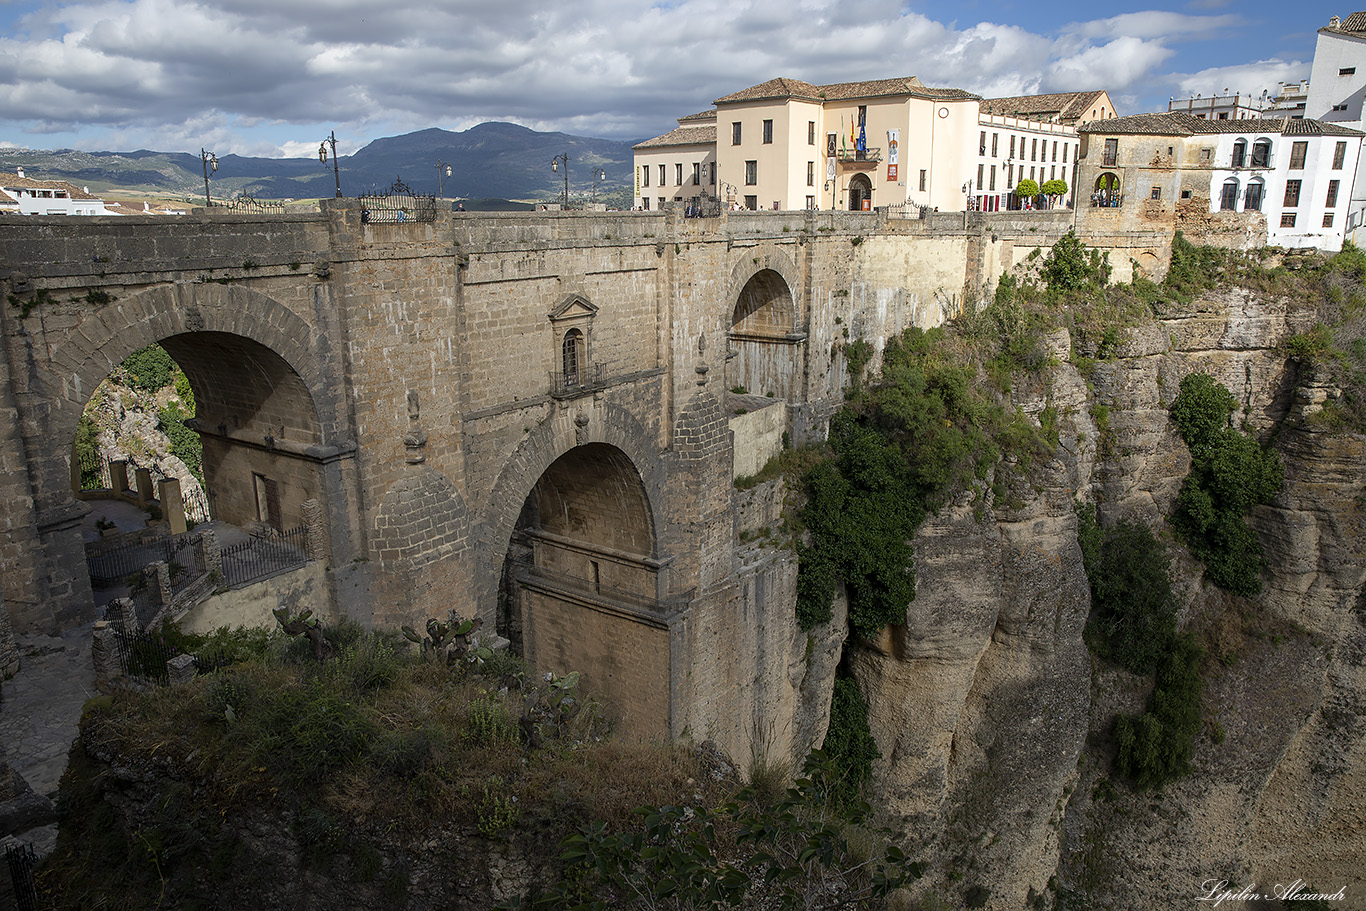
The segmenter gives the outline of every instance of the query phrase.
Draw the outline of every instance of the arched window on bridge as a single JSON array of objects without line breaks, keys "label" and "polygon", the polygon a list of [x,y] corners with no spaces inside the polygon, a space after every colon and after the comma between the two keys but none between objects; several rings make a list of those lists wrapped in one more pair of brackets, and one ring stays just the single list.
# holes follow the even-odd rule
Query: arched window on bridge
[{"label": "arched window on bridge", "polygon": [[562,344],[562,360],[563,382],[566,387],[581,385],[583,381],[582,368],[585,362],[585,345],[583,332],[577,328],[572,328],[565,333]]}]

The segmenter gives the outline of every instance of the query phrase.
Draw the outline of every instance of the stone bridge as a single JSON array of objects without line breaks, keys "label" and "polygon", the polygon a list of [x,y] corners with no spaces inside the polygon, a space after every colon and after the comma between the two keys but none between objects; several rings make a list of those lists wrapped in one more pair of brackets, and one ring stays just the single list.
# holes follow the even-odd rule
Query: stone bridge
[{"label": "stone bridge", "polygon": [[819,437],[846,384],[841,344],[857,337],[880,343],[907,325],[936,326],[1012,266],[1068,229],[1071,214],[944,215],[917,222],[851,213],[733,213],[718,219],[684,219],[673,213],[486,215],[441,212],[434,223],[370,224],[356,200],[324,200],[316,213],[262,216],[199,214],[184,218],[8,218],[0,220],[4,355],[0,360],[0,480],[6,507],[0,530],[0,590],[15,630],[49,631],[87,623],[95,614],[79,530],[87,507],[72,492],[71,452],[78,419],[97,385],[131,352],[159,342],[184,369],[195,394],[208,490],[216,519],[298,525],[307,509],[324,516],[332,610],[367,624],[391,626],[457,610],[508,636],[538,669],[579,670],[633,731],[645,737],[693,733],[744,756],[761,718],[787,717],[786,744],[802,737],[792,722],[810,646],[792,621],[795,562],[787,552],[742,547],[738,540],[735,465],[751,470],[781,443]]}]

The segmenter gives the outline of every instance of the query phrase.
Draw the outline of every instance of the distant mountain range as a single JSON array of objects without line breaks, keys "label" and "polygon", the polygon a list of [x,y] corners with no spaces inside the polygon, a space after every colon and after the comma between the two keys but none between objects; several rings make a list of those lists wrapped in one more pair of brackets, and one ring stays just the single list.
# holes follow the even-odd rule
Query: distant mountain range
[{"label": "distant mountain range", "polygon": [[[353,155],[339,158],[341,189],[346,196],[387,189],[399,178],[418,194],[438,193],[438,160],[450,164],[451,176],[442,179],[445,197],[555,200],[564,192],[564,173],[551,171],[552,158],[568,154],[570,197],[591,196],[595,169],[607,172],[597,186],[598,199],[628,205],[633,188],[632,143],[535,131],[512,123],[486,122],[459,133],[434,128],[373,141]],[[0,148],[0,171],[23,167],[29,177],[55,177],[100,193],[115,189],[203,198],[202,160],[192,154],[145,151],[121,152],[48,151]],[[216,200],[248,194],[265,199],[331,197],[336,193],[332,164],[313,159],[253,158],[227,154],[219,158],[218,170],[210,175],[210,191]]]}]

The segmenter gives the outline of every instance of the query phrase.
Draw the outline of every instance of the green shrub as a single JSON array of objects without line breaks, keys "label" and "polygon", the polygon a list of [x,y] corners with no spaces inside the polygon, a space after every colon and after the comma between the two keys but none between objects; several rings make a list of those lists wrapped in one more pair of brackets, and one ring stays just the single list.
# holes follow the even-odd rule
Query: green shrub
[{"label": "green shrub", "polygon": [[142,392],[154,392],[170,384],[172,379],[172,373],[177,369],[177,365],[167,352],[158,345],[154,344],[129,355],[120,365],[128,386]]},{"label": "green shrub", "polygon": [[1331,352],[1333,345],[1333,331],[1328,327],[1319,322],[1311,330],[1291,337],[1286,343],[1286,350],[1293,357],[1311,361],[1320,360]]},{"label": "green shrub", "polygon": [[1144,525],[1125,521],[1103,532],[1096,525],[1093,507],[1082,507],[1079,516],[1079,540],[1092,594],[1091,642],[1097,651],[1134,673],[1151,673],[1169,650],[1176,635],[1175,608],[1172,596],[1168,555],[1165,548]]},{"label": "green shrub", "polygon": [[1158,787],[1187,773],[1195,739],[1201,727],[1201,695],[1203,683],[1200,673],[1203,651],[1192,634],[1184,633],[1178,636],[1158,667],[1155,688],[1147,711],[1139,715],[1122,715],[1117,719],[1114,732],[1117,745],[1116,769],[1142,788]]},{"label": "green shrub", "polygon": [[1256,505],[1270,501],[1283,487],[1283,468],[1276,453],[1263,450],[1253,439],[1227,425],[1237,402],[1229,391],[1205,374],[1190,374],[1181,381],[1180,393],[1169,411],[1191,452],[1192,466],[1177,498],[1171,525],[1206,567],[1206,577],[1217,586],[1240,595],[1253,595],[1261,590],[1262,551],[1259,543],[1244,518]]},{"label": "green shrub", "polygon": [[[842,582],[848,593],[851,628],[868,638],[888,624],[901,624],[915,588],[910,541],[928,509],[940,502],[951,486],[986,476],[1005,448],[1027,464],[1033,455],[1050,447],[1043,433],[1015,410],[1009,412],[978,387],[976,371],[944,353],[944,331],[911,328],[886,343],[881,374],[854,391],[846,408],[831,420],[828,444],[832,459],[815,464],[805,475],[806,502],[800,514],[811,543],[799,549],[798,616],[804,628],[829,620],[835,587]],[[1027,348],[1029,316],[1000,310],[978,318],[981,326],[1010,324]]]},{"label": "green shrub", "polygon": [[619,908],[758,908],[786,911],[816,907],[810,900],[819,895],[819,907],[879,908],[888,895],[922,874],[919,864],[910,863],[889,830],[870,827],[868,804],[832,802],[823,784],[834,774],[835,760],[814,751],[805,762],[802,775],[775,805],[765,805],[746,792],[714,811],[706,806],[646,806],[636,811],[641,823],[631,830],[610,832],[601,824],[587,826],[561,843],[564,866],[560,881],[528,904],[517,898],[498,907],[504,911],[528,907],[572,911],[607,911]]},{"label": "green shrub", "polygon": [[167,436],[171,453],[180,459],[203,484],[202,462],[203,458],[202,441],[198,432],[185,425],[183,421],[194,417],[193,411],[186,411],[174,401],[158,411],[158,429]]},{"label": "green shrub", "polygon": [[280,777],[300,783],[317,783],[346,765],[365,756],[377,734],[376,727],[346,694],[329,691],[322,685],[316,682],[308,686],[285,689],[275,693],[264,708],[270,714],[262,728],[265,735],[256,745],[256,761],[272,769]]},{"label": "green shrub", "polygon": [[855,679],[847,676],[837,676],[833,687],[829,726],[821,751],[832,761],[832,768],[839,771],[826,785],[833,797],[844,802],[854,801],[860,798],[864,786],[871,777],[873,761],[881,757],[869,725],[867,704]]},{"label": "green shrub", "polygon": [[515,740],[517,735],[504,703],[491,694],[485,694],[471,701],[461,734],[462,743],[471,747],[486,747]]},{"label": "green shrub", "polygon": [[1069,230],[1053,247],[1045,258],[1040,274],[1051,291],[1072,291],[1090,286],[1103,287],[1108,283],[1111,272],[1107,254],[1088,248],[1079,241],[1073,232]]}]

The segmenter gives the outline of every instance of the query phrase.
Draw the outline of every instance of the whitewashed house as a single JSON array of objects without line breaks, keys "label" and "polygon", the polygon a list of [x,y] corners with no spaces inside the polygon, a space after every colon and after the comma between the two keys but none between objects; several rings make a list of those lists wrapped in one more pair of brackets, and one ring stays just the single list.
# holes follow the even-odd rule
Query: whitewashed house
[{"label": "whitewashed house", "polygon": [[36,179],[25,176],[21,167],[16,174],[0,174],[0,212],[9,211],[24,215],[105,215],[114,214],[107,210],[102,199],[65,181],[52,179]]}]

